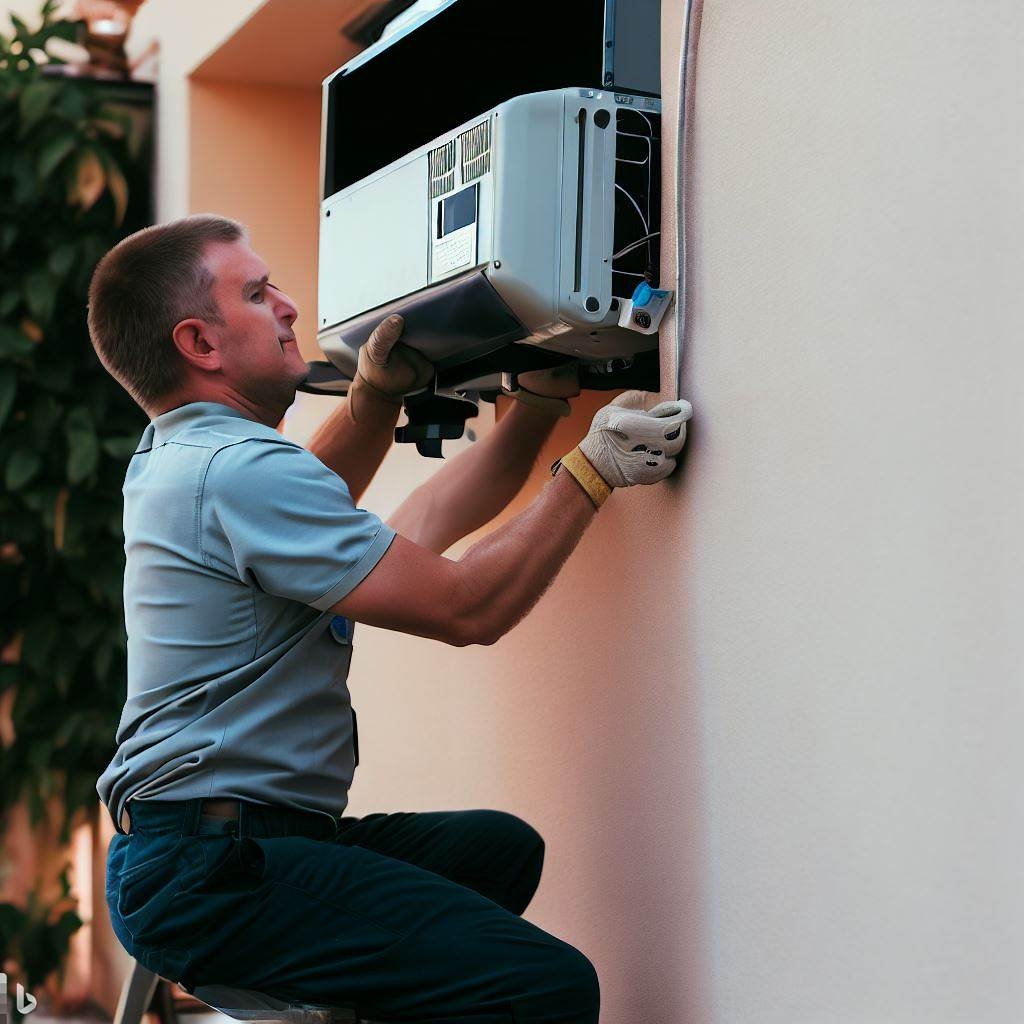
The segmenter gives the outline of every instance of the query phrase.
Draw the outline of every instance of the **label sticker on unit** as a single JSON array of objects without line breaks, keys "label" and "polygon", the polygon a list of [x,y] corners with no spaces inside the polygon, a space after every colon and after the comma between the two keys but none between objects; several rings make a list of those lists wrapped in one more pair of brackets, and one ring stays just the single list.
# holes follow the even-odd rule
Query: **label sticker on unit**
[{"label": "label sticker on unit", "polygon": [[478,187],[475,183],[452,195],[438,200],[434,208],[435,221],[432,233],[431,268],[431,280],[435,280],[476,263],[476,234]]}]

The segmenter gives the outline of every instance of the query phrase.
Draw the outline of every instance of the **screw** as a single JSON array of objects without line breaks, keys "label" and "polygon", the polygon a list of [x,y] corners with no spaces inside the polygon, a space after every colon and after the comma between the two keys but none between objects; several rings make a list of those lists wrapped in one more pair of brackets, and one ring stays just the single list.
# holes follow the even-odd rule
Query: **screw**
[{"label": "screw", "polygon": [[500,260],[493,260],[493,265],[496,269],[501,267],[501,265],[502,265]]}]

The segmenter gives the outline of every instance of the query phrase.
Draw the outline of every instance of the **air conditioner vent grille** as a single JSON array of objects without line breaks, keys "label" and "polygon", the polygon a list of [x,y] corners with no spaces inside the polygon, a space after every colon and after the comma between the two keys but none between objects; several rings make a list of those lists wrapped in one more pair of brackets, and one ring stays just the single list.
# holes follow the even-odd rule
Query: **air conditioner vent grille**
[{"label": "air conditioner vent grille", "polygon": [[490,134],[490,120],[488,119],[459,135],[460,144],[462,180],[464,184],[476,179],[490,170],[491,139]]},{"label": "air conditioner vent grille", "polygon": [[429,180],[429,192],[431,200],[448,192],[455,188],[455,173],[456,159],[455,138],[430,152],[428,158]]}]

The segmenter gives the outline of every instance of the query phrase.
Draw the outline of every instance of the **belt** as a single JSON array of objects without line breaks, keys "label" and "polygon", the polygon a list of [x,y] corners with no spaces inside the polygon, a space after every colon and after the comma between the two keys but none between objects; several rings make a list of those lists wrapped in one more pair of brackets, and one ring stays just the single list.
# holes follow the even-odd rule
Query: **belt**
[{"label": "belt", "polygon": [[311,838],[333,840],[337,835],[342,819],[327,813],[310,811],[278,805],[267,805],[231,798],[194,798],[183,801],[130,800],[125,811],[131,822],[125,833],[140,831],[155,834],[178,830],[184,835],[195,835],[202,819],[237,823],[229,827],[237,836],[268,837],[296,835]]},{"label": "belt", "polygon": [[215,799],[203,799],[200,805],[200,814],[227,819],[238,819],[240,802],[237,800],[217,798]]}]

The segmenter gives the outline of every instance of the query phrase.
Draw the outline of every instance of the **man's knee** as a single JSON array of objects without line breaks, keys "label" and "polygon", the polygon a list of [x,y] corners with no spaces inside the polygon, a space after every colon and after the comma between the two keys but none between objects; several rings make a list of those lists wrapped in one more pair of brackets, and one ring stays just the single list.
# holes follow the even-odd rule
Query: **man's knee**
[{"label": "man's knee", "polygon": [[550,1014],[552,1020],[564,1020],[570,1015],[573,1021],[598,1021],[600,1004],[600,986],[596,970],[590,960],[576,948],[557,939],[532,977],[525,978],[523,999],[513,1001],[517,1019],[521,1016],[532,1021],[549,1019],[544,1014]]},{"label": "man's knee", "polygon": [[593,1009],[596,1015],[600,1002],[600,988],[598,975],[592,963],[582,952],[567,944],[567,951],[562,969],[565,973],[567,986],[571,991],[574,1000],[580,1009]]},{"label": "man's knee", "polygon": [[509,812],[497,810],[489,810],[481,812],[487,816],[492,827],[501,834],[503,843],[509,846],[530,851],[539,847],[543,851],[544,840],[536,829],[523,819]]},{"label": "man's knee", "polygon": [[508,879],[509,892],[508,898],[499,902],[514,913],[521,914],[526,908],[538,888],[543,868],[545,845],[543,838],[535,828],[522,819],[510,813],[498,811],[493,813],[500,817],[500,826],[507,841],[506,849],[518,851],[510,860],[514,867],[514,876]]}]

